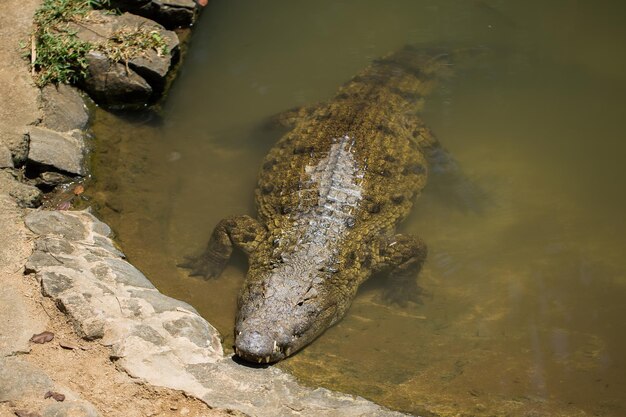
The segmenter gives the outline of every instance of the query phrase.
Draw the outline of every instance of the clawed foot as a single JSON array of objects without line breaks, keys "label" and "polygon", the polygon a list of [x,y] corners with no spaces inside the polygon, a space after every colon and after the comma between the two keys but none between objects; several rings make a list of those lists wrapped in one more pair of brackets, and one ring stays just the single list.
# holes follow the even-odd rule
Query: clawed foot
[{"label": "clawed foot", "polygon": [[218,277],[224,269],[225,264],[218,264],[208,258],[204,254],[196,257],[186,256],[184,262],[177,264],[178,267],[184,268],[190,270],[189,276],[200,276],[207,280]]}]

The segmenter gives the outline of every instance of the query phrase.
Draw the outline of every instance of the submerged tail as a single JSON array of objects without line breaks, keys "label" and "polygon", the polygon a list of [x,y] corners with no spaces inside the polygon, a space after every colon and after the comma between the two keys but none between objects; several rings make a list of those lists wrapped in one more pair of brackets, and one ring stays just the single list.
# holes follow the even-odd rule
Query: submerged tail
[{"label": "submerged tail", "polygon": [[[383,89],[390,93],[387,97],[396,96],[389,101],[394,102],[395,111],[406,112],[418,112],[422,107],[425,99],[437,86],[442,81],[451,77],[460,69],[482,60],[478,59],[488,50],[481,48],[425,48],[409,45],[376,61],[355,78],[353,82],[371,83],[374,89]],[[431,179],[435,180],[436,187],[446,199],[464,211],[481,212],[484,206],[485,193],[465,175],[458,162],[441,144],[433,133],[425,125],[419,125],[419,134],[416,139],[420,148],[424,153],[429,163]]]},{"label": "submerged tail", "polygon": [[354,94],[369,95],[384,91],[398,98],[397,105],[405,108],[398,108],[397,111],[419,111],[423,105],[423,99],[435,89],[439,82],[453,76],[457,68],[464,66],[468,62],[474,62],[477,55],[482,54],[485,50],[481,48],[426,48],[412,45],[408,45],[396,51],[376,60],[347,83],[338,93],[337,98],[348,96],[354,98]]}]

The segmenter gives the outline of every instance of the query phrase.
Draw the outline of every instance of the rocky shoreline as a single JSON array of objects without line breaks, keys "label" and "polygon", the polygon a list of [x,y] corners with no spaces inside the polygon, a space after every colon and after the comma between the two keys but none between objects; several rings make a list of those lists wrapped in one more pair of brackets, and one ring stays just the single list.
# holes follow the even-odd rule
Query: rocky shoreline
[{"label": "rocky shoreline", "polygon": [[[218,332],[189,305],[161,294],[143,274],[126,261],[110,237],[111,230],[86,210],[76,211],[32,209],[41,205],[44,191],[78,183],[87,174],[88,128],[89,115],[80,92],[69,86],[46,87],[38,94],[26,75],[27,66],[23,63],[12,70],[19,71],[20,85],[15,94],[29,93],[28,107],[38,109],[15,117],[11,112],[25,109],[8,109],[1,115],[11,122],[0,127],[0,208],[3,236],[0,246],[2,265],[0,303],[3,320],[0,330],[0,414],[5,411],[20,416],[189,415],[190,408],[171,404],[148,412],[149,406],[132,411],[134,404],[126,404],[127,410],[106,408],[108,392],[81,391],[72,385],[72,373],[65,380],[72,388],[56,381],[53,372],[61,372],[56,364],[47,365],[52,371],[47,372],[31,362],[49,345],[34,346],[31,335],[63,325],[54,322],[66,320],[75,330],[62,330],[71,342],[55,343],[51,357],[72,355],[73,361],[83,350],[103,353],[109,380],[125,387],[134,383],[177,390],[204,402],[209,408],[197,407],[195,415],[316,416],[402,416],[359,397],[302,386],[291,376],[276,368],[245,366],[224,355]],[[99,95],[109,91],[115,74],[132,79],[142,71],[140,61],[109,70],[93,96],[102,103],[118,105],[120,96]],[[182,21],[185,0],[152,2],[134,1],[132,9],[152,18],[159,11]],[[161,84],[171,64],[162,62],[160,70],[142,72],[163,75],[151,79],[150,91],[130,97],[142,97],[135,104],[151,99],[153,86]],[[21,10],[22,25],[32,19],[32,9]],[[47,391],[62,393],[67,400],[60,401],[51,395],[44,399]],[[174,57],[177,39],[169,38],[170,59]],[[106,16],[99,16],[98,24],[113,26]],[[11,45],[4,45],[4,53],[14,54]],[[60,311],[50,313],[51,303]]]}]

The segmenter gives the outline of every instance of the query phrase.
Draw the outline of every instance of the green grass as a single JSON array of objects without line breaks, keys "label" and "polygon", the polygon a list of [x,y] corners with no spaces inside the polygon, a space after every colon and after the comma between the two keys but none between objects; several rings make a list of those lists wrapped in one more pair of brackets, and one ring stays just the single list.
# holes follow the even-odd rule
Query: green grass
[{"label": "green grass", "polygon": [[168,53],[167,43],[158,31],[154,29],[145,27],[140,27],[136,29],[125,27],[113,33],[109,39],[98,45],[98,49],[107,55],[113,62],[127,62],[149,50],[155,50],[160,57]]},{"label": "green grass", "polygon": [[99,50],[105,53],[112,61],[126,63],[131,59],[151,49],[155,50],[160,56],[168,53],[167,44],[158,31],[151,28],[123,28],[117,31],[106,41],[96,44],[81,41],[69,27],[70,22],[80,23],[93,8],[101,8],[107,5],[108,0],[44,0],[42,5],[37,11],[34,18],[35,27],[32,34],[35,47],[35,59],[31,56],[35,83],[41,87],[51,83],[68,83],[73,84],[82,80],[87,74],[87,66],[86,55],[90,50]]},{"label": "green grass", "polygon": [[87,68],[86,53],[92,49],[92,45],[77,38],[75,33],[68,28],[68,22],[79,22],[95,6],[101,3],[93,0],[45,0],[35,14],[33,36],[36,50],[35,58],[32,62],[34,69],[35,83],[41,87],[50,83],[75,83],[85,77]]}]

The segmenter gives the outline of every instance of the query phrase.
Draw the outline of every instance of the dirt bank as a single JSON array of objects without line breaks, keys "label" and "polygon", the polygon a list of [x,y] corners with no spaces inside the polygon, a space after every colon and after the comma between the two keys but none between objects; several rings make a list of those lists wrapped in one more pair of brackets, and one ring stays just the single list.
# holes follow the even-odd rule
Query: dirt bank
[{"label": "dirt bank", "polygon": [[[101,416],[181,416],[234,415],[228,412],[212,410],[202,402],[188,397],[177,391],[151,387],[137,382],[125,373],[118,371],[109,358],[110,350],[99,343],[82,340],[77,337],[66,316],[59,312],[52,300],[43,296],[39,285],[33,276],[23,276],[23,266],[32,249],[32,238],[22,222],[27,209],[20,208],[13,197],[22,188],[13,178],[21,173],[7,165],[13,164],[7,156],[18,157],[23,147],[23,137],[29,126],[37,123],[41,116],[38,104],[39,91],[33,84],[28,63],[23,57],[24,51],[19,45],[27,45],[34,12],[41,2],[34,0],[4,0],[0,6],[0,141],[0,239],[0,361],[4,362],[0,370],[0,416],[13,416],[19,410],[46,415],[57,409],[66,416],[77,411],[71,404],[90,404],[93,408],[86,406],[81,410],[97,411]],[[40,344],[29,342],[31,335],[46,330],[56,335],[51,342]],[[66,400],[58,403],[52,398],[44,399],[46,384],[66,394]],[[18,368],[19,374],[10,372]],[[62,348],[61,344],[74,348]]]}]

